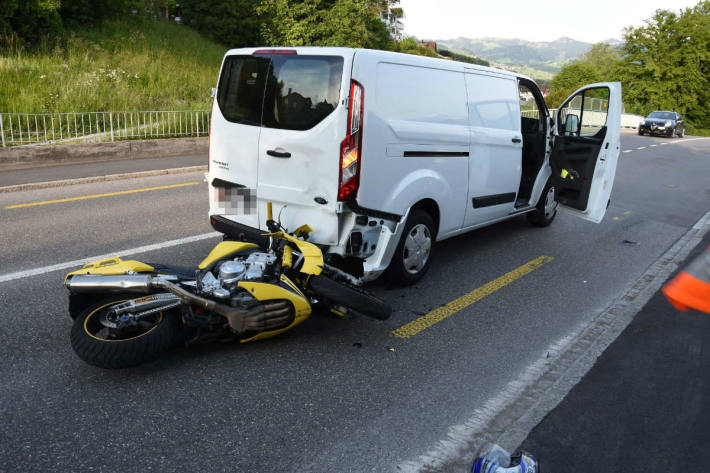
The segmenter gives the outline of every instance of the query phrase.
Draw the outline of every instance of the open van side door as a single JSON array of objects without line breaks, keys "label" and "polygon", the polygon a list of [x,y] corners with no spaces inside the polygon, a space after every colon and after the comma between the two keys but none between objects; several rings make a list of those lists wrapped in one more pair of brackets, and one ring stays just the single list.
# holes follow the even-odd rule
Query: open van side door
[{"label": "open van side door", "polygon": [[574,92],[558,109],[555,115],[554,142],[550,160],[552,175],[552,182],[555,187],[559,204],[565,211],[598,224],[604,216],[609,202],[620,150],[621,82],[607,82],[587,85]]}]

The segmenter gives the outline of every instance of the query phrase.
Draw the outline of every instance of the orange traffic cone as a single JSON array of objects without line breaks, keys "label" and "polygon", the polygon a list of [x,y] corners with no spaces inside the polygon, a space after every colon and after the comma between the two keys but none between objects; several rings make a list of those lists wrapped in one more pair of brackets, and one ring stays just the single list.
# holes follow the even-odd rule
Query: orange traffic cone
[{"label": "orange traffic cone", "polygon": [[663,287],[662,291],[673,306],[679,310],[686,311],[690,309],[694,309],[708,313],[710,313],[710,246],[703,253],[693,260],[690,264]]}]

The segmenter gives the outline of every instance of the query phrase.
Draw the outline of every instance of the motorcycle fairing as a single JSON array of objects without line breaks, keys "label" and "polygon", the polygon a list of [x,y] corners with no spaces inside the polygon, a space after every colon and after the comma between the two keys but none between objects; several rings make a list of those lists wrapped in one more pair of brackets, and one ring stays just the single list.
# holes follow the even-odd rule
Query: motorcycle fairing
[{"label": "motorcycle fairing", "polygon": [[304,261],[302,266],[300,272],[307,274],[317,275],[321,274],[324,263],[323,254],[319,247],[314,244],[297,238],[284,232],[276,232],[272,233],[267,233],[262,235],[285,240],[294,243],[304,257]]},{"label": "motorcycle fairing", "polygon": [[205,269],[210,268],[213,264],[222,259],[232,256],[234,256],[241,251],[259,248],[257,244],[237,241],[222,241],[215,246],[206,257],[198,266],[199,269]]},{"label": "motorcycle fairing", "polygon": [[147,264],[134,260],[123,260],[117,256],[87,263],[80,269],[67,274],[64,281],[71,276],[76,275],[94,274],[99,275],[121,275],[131,271],[138,273],[145,272],[152,272],[155,268]]}]

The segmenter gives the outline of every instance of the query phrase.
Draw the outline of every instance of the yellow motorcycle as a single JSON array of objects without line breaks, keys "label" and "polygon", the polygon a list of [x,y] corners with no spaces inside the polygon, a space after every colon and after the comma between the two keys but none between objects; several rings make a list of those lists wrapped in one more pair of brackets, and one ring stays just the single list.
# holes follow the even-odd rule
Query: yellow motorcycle
[{"label": "yellow motorcycle", "polygon": [[268,209],[269,246],[265,249],[252,242],[226,241],[219,242],[195,270],[123,259],[116,257],[89,263],[67,275],[64,283],[69,292],[69,312],[74,321],[71,332],[71,345],[78,356],[90,364],[104,368],[125,368],[153,360],[177,345],[206,341],[236,339],[243,343],[269,338],[291,329],[310,317],[314,303],[320,305],[341,316],[351,310],[379,319],[387,319],[392,311],[386,304],[358,287],[359,281],[343,271],[324,263],[323,255],[319,247],[304,240],[311,230],[305,225],[289,235],[273,219],[269,202]]}]

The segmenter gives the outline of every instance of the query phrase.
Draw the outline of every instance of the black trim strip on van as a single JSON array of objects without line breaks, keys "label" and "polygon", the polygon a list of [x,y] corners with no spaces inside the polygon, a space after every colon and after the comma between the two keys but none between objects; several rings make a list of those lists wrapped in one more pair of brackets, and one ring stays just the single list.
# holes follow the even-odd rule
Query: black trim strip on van
[{"label": "black trim strip on van", "polygon": [[497,205],[514,201],[516,196],[516,192],[512,192],[506,193],[478,197],[474,197],[472,200],[473,208],[478,208],[490,206]]},{"label": "black trim strip on van", "polygon": [[230,188],[244,188],[247,186],[235,183],[234,183],[217,178],[216,178],[212,180],[211,184],[213,187]]},{"label": "black trim strip on van", "polygon": [[404,157],[468,157],[470,152],[447,151],[404,151],[403,154]]},{"label": "black trim strip on van", "polygon": [[402,216],[388,212],[365,208],[360,206],[355,200],[347,201],[346,205],[355,213],[372,217],[377,218],[399,222],[401,221]]}]

